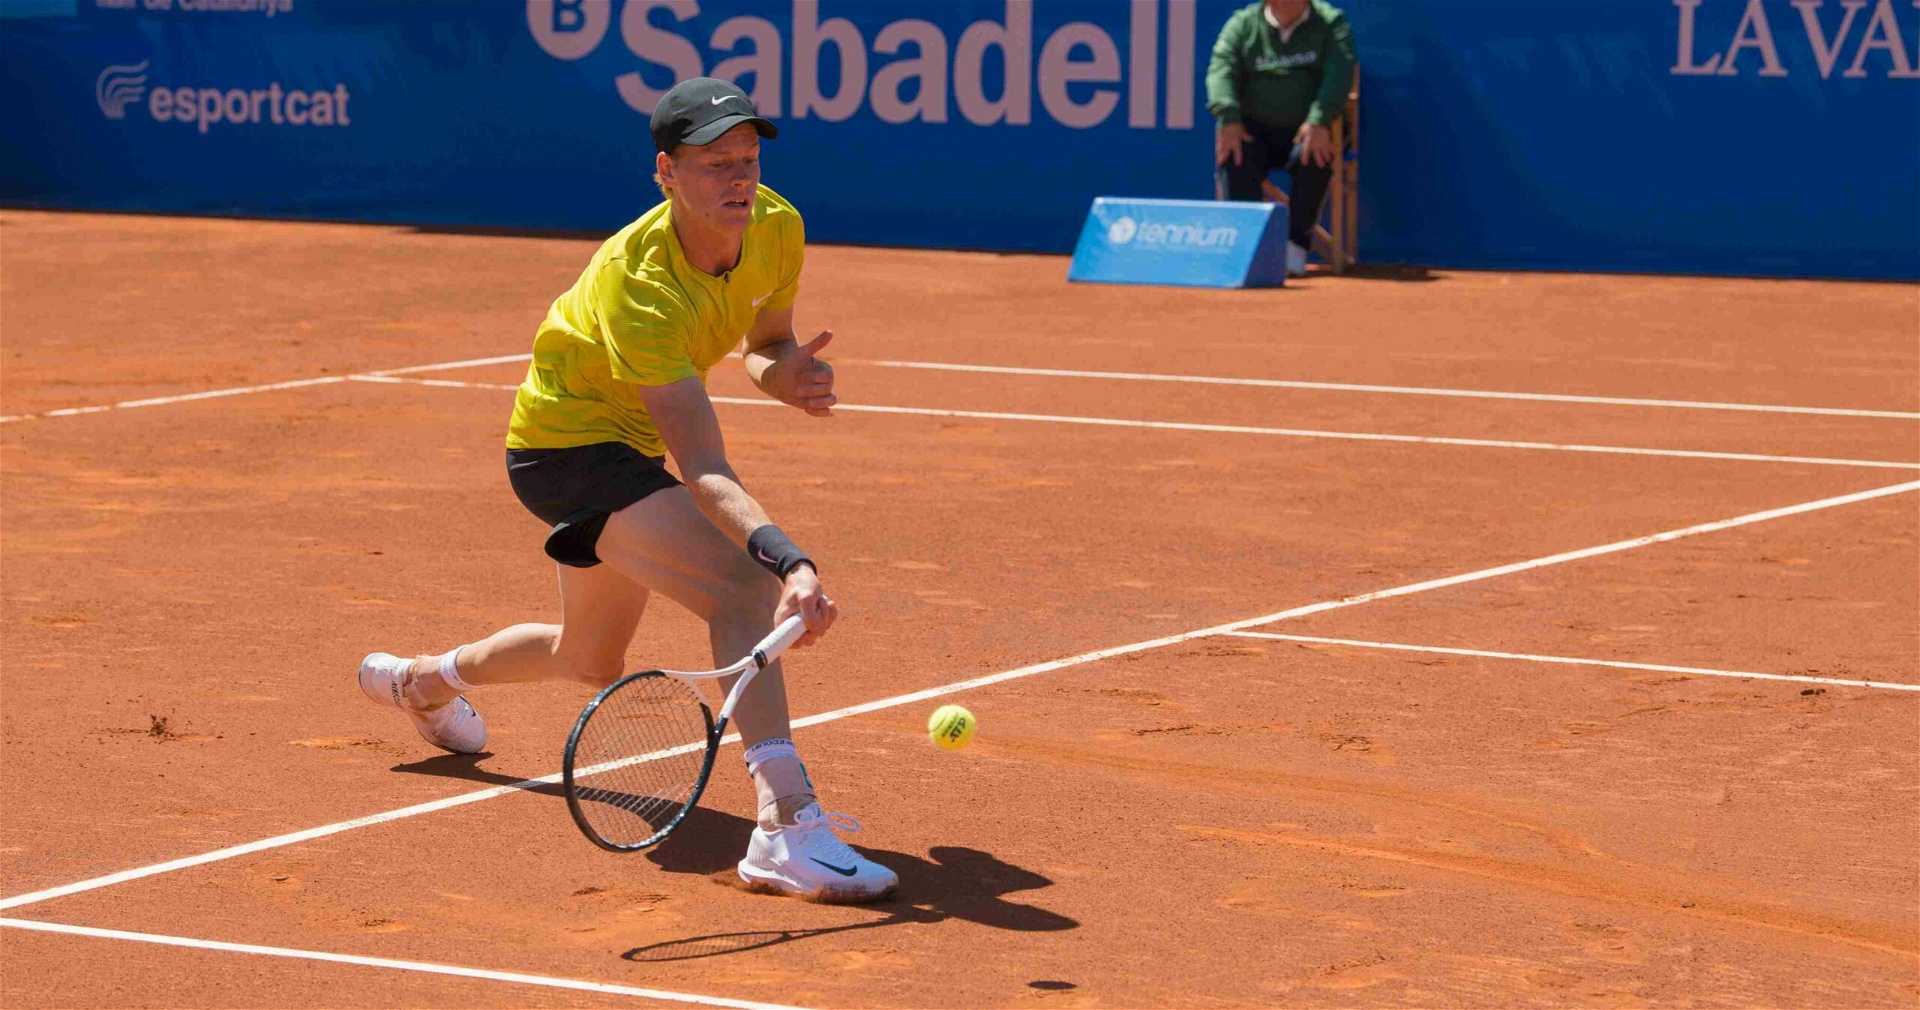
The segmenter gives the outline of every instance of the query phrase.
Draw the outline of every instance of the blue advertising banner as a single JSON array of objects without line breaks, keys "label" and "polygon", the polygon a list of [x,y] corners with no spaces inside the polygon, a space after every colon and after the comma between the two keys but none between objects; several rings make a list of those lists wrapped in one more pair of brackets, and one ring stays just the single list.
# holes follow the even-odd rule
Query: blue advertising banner
[{"label": "blue advertising banner", "polygon": [[997,0],[885,3],[862,0],[551,0],[391,3],[366,0],[83,0],[78,18],[9,23],[0,44],[0,106],[6,113],[0,191],[11,203],[552,228],[615,229],[656,201],[646,115],[673,81],[704,73],[738,80],[784,131],[766,150],[766,181],[799,204],[814,239],[891,245],[1067,250],[1095,193],[1210,188],[1205,115],[1197,97],[1196,7],[1162,0]]},{"label": "blue advertising banner", "polygon": [[[1066,252],[1096,194],[1200,200],[1212,197],[1212,142],[1203,81],[1213,37],[1238,4],[1224,0],[340,0],[0,0],[0,201],[13,205],[584,230],[616,229],[655,201],[645,115],[673,80],[702,73],[738,80],[784,131],[766,150],[766,179],[800,206],[817,241]],[[1920,278],[1920,6],[1894,0],[1349,0],[1363,70],[1361,260],[1446,266]]]},{"label": "blue advertising banner", "polygon": [[1462,266],[1920,279],[1920,7],[1891,0],[1649,0],[1514,3],[1379,0],[1352,4],[1351,15],[1363,66],[1361,247],[1363,259]]},{"label": "blue advertising banner", "polygon": [[1100,197],[1094,201],[1086,219],[1069,268],[1068,281],[1173,285],[1227,288],[1284,286],[1286,276],[1287,208],[1277,204],[1212,201],[1136,199]]}]

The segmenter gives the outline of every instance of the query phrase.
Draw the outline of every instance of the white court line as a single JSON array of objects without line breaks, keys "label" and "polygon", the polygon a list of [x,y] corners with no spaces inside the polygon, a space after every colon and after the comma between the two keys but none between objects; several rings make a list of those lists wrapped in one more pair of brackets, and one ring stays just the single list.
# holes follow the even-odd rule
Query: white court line
[{"label": "white court line", "polygon": [[[1920,412],[1707,401],[1463,389],[1172,374],[1059,369],[890,360],[839,358],[838,363],[878,367],[998,374],[1274,388],[1604,405],[1639,406],[1809,415],[1920,420]],[[518,354],[370,372],[365,374],[385,376],[531,360],[531,354]],[[737,351],[727,357],[742,357]]]},{"label": "white court line", "polygon": [[1554,664],[1590,666],[1744,679],[1753,679],[1920,692],[1920,684],[1829,678],[1799,675],[1788,675],[1618,661],[1551,656],[1456,648],[1440,647],[1247,631],[1226,632],[1232,637],[1371,648],[1377,649],[1527,661]]},{"label": "white court line", "polygon": [[[1066,377],[1279,388],[1547,402],[1682,408],[1795,414],[1920,420],[1920,412],[1801,406],[1517,392],[1209,376],[1033,368],[887,360],[839,359],[841,363],[882,367],[1054,377]],[[67,408],[35,414],[0,416],[0,423],[92,413],[134,406],[148,406],[341,381],[345,378],[380,377],[529,361],[532,354],[520,353],[370,371],[348,376],[239,387],[186,395],[129,401],[109,405]],[[727,357],[739,358],[737,351]]]},{"label": "white court line", "polygon": [[6,423],[45,418],[72,416],[121,409],[144,407],[217,398],[269,391],[332,384],[346,381],[348,376],[323,376],[314,378],[221,389],[186,394],[121,401],[112,404],[58,409],[32,414],[0,416],[0,423]]},{"label": "white court line", "polygon": [[[793,728],[812,726],[1118,656],[1151,650],[1195,639],[1216,636],[1307,615],[1462,584],[1800,514],[1920,490],[1919,480],[1745,515],[1432,580],[1360,594],[1163,637],[1098,650],[821,713],[794,720]],[[544,777],[477,791],[117,873],[0,900],[0,910],[12,908],[378,824],[490,799],[559,779],[558,772]]]},{"label": "white court line", "polygon": [[0,902],[0,911],[51,899],[316,839],[350,830],[456,807],[559,781],[559,772],[551,775],[467,793],[380,813],[155,864],[14,897]]},{"label": "white court line", "polygon": [[[529,360],[529,353],[411,366],[350,375],[329,376],[219,389],[194,393],[120,401],[110,404],[56,409],[34,414],[0,415],[0,424],[45,418],[73,416],[123,409],[155,406],[279,390],[316,386],[402,374],[453,369]],[[412,380],[428,384],[443,384],[435,380]]]},{"label": "white court line", "polygon": [[1431,387],[1421,387],[1169,374],[1096,371],[883,360],[839,359],[846,363],[883,367],[1032,376],[1084,378],[1352,392],[1611,405],[1668,407],[1677,408],[1920,420],[1920,412],[1640,398],[1512,392]]},{"label": "white court line", "polygon": [[[1628,447],[1328,431],[1054,415],[974,411],[840,403],[832,409],[840,411],[1052,423],[1311,438],[1647,456],[1919,470],[1920,463]],[[348,376],[354,381],[492,390],[516,390],[518,385],[365,375]],[[772,399],[711,396],[713,403],[749,406],[784,406]]]},{"label": "white court line", "polygon": [[405,384],[447,388],[505,390],[511,391],[519,389],[517,385],[490,383],[478,383],[455,380],[435,379],[412,377],[396,377],[391,375],[370,373],[347,376],[350,381],[367,383],[390,384]]},{"label": "white court line", "polygon": [[388,373],[369,373],[349,376],[352,381],[386,384],[407,384],[451,388],[514,391],[520,387],[516,384],[492,383],[410,377],[397,377]]},{"label": "white court line", "polygon": [[750,1010],[798,1010],[782,1005],[521,973],[412,961],[218,941],[0,917],[0,927],[227,952],[381,968],[587,992],[638,997],[654,1000]]},{"label": "white court line", "polygon": [[[334,384],[350,380],[375,381],[387,376],[473,367],[530,360],[531,355],[523,353],[411,366],[338,376],[329,376],[219,389],[194,393],[120,401],[110,404],[65,408],[27,414],[0,416],[0,424],[47,418],[74,416],[123,409],[155,406],[279,390]],[[463,385],[437,380],[409,380],[430,385]]]},{"label": "white court line", "polygon": [[[389,811],[251,842],[96,878],[0,901],[0,911],[72,894],[308,841],[359,828],[453,808],[561,782],[562,773],[556,773],[457,795]],[[701,742],[643,755],[611,761],[576,770],[579,777],[596,775],[616,768],[703,749],[705,745]],[[740,736],[735,733],[722,738],[723,745],[739,742]]]},{"label": "white court line", "polygon": [[529,352],[446,362],[371,371],[363,374],[375,376],[384,376],[475,367],[497,364],[530,361],[532,356]]},{"label": "white court line", "polygon": [[[838,403],[834,410],[982,419],[1022,421],[1292,437],[1610,454],[1920,470],[1920,463],[1913,462],[1812,457],[1577,444],[1568,444],[1431,436],[1348,432],[1054,415],[919,408]],[[712,397],[714,402],[754,405],[781,405],[774,401],[738,398]]]}]

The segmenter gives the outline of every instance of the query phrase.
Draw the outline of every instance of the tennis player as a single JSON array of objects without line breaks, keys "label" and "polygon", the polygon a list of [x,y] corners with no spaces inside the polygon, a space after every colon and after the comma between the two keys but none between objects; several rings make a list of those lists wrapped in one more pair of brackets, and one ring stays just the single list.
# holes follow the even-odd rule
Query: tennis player
[{"label": "tennis player", "polygon": [[[801,346],[791,325],[805,246],[801,217],[789,202],[760,184],[760,141],[779,135],[740,88],[722,80],[695,77],[668,90],[651,117],[656,182],[668,198],[603,243],[573,287],[554,302],[535,337],[532,362],[517,395],[506,444],[508,479],[523,504],[551,528],[544,549],[558,564],[562,624],[518,624],[436,656],[407,659],[376,652],[362,661],[358,684],[371,699],[400,708],[429,742],[455,753],[478,753],[486,743],[486,724],[463,695],[481,686],[566,679],[603,687],[625,673],[625,653],[653,591],[686,607],[707,622],[716,667],[746,656],[773,625],[796,613],[806,622],[802,648],[827,633],[837,614],[814,565],[745,489],[726,458],[720,426],[703,384],[706,372],[744,338],[746,374],[768,396],[822,418],[835,403],[832,368],[818,358],[830,331]],[[824,813],[792,739],[783,677],[777,662],[758,675],[741,699],[735,716],[758,801],[758,823],[737,872],[750,887],[814,899],[858,901],[879,898],[897,885],[897,874],[850,849],[834,832],[859,826],[845,815]],[[679,466],[678,480],[662,464],[668,452]]]}]

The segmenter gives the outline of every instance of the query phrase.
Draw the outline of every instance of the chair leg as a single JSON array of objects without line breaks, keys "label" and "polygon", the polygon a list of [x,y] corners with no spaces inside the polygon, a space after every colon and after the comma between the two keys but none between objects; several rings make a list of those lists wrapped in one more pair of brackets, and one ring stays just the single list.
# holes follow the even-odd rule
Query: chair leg
[{"label": "chair leg", "polygon": [[1347,102],[1345,122],[1350,150],[1341,147],[1341,173],[1344,177],[1347,199],[1343,205],[1344,217],[1343,258],[1349,266],[1358,262],[1358,240],[1357,217],[1359,186],[1359,166],[1360,68],[1356,65],[1353,72],[1353,80]]},{"label": "chair leg", "polygon": [[[1346,236],[1344,206],[1348,198],[1343,159],[1334,164],[1328,202],[1329,238],[1328,242],[1330,254],[1327,258],[1329,265],[1337,275],[1346,271]],[[1344,122],[1337,120],[1332,124],[1331,133],[1332,146],[1336,158],[1340,158],[1345,149]]]}]

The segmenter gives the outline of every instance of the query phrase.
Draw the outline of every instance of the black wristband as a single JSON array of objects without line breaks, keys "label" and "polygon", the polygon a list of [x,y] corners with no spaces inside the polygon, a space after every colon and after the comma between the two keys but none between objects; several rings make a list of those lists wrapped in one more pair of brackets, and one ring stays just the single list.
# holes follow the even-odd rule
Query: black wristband
[{"label": "black wristband", "polygon": [[817,565],[794,544],[788,536],[775,525],[769,524],[758,527],[750,534],[747,541],[747,551],[751,557],[782,580],[797,566],[803,564],[811,566],[817,571]]}]

